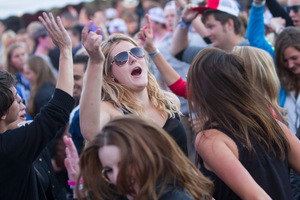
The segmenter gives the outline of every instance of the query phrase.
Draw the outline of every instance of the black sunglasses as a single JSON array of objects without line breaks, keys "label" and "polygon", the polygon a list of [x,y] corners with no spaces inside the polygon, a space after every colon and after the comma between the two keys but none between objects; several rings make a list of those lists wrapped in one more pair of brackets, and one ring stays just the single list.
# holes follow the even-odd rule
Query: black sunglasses
[{"label": "black sunglasses", "polygon": [[293,6],[288,6],[286,7],[287,11],[288,15],[292,9],[294,13],[298,13],[300,5],[295,5]]},{"label": "black sunglasses", "polygon": [[140,47],[135,47],[131,49],[129,50],[131,51],[124,51],[119,53],[114,57],[112,62],[111,64],[115,63],[116,65],[121,66],[125,64],[126,64],[129,59],[129,53],[135,57],[138,58],[143,58],[145,55],[144,50]]}]

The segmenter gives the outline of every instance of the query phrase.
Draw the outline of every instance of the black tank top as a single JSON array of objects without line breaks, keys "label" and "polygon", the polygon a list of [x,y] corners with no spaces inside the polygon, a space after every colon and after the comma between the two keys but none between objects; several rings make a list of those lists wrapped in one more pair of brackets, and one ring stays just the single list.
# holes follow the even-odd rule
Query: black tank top
[{"label": "black tank top", "polygon": [[[164,130],[173,138],[184,153],[187,157],[188,156],[187,143],[187,137],[186,132],[180,120],[178,113],[175,113],[175,118],[168,117],[167,121],[166,122],[163,127]],[[128,111],[124,111],[124,108],[122,111],[124,115],[128,114],[132,114]]]},{"label": "black tank top", "polygon": [[[213,127],[222,132],[231,138],[236,144],[238,148],[239,160],[243,166],[244,166],[254,179],[264,190],[272,199],[277,200],[292,200],[291,189],[289,178],[289,171],[287,159],[287,154],[284,160],[280,160],[280,156],[278,153],[276,156],[271,153],[266,156],[261,146],[254,142],[254,140],[250,138],[256,153],[249,154],[249,151],[230,133],[219,127]],[[200,166],[200,171],[206,176],[210,178],[214,182],[215,186],[213,197],[218,200],[237,200],[241,199],[218,177],[212,172],[208,170],[204,167],[203,161],[198,154],[198,159]]]}]

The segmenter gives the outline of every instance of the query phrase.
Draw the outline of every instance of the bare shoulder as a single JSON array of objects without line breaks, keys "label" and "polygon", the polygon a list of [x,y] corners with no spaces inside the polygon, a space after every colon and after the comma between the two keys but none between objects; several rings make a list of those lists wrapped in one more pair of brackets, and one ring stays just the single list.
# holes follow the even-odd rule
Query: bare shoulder
[{"label": "bare shoulder", "polygon": [[219,149],[221,149],[225,146],[231,150],[235,155],[238,159],[238,149],[236,143],[228,136],[222,132],[216,129],[207,129],[209,130],[205,130],[198,133],[195,140],[195,147],[200,156],[201,156],[208,153],[209,152],[213,152]]},{"label": "bare shoulder", "polygon": [[179,108],[180,111],[180,109],[181,104],[179,98],[173,93],[169,92],[165,92],[166,97],[175,105]]}]

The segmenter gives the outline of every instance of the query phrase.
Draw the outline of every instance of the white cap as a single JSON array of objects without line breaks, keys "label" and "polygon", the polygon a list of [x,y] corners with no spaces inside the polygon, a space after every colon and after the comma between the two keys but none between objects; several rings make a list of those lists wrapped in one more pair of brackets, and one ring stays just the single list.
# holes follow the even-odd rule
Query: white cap
[{"label": "white cap", "polygon": [[117,33],[126,33],[128,32],[127,25],[124,20],[120,18],[117,18],[110,21],[108,31],[109,29],[110,34]]},{"label": "white cap", "polygon": [[162,8],[158,7],[153,7],[155,8],[151,8],[148,12],[149,19],[159,23],[163,23],[162,24],[165,22],[164,17],[164,12]]},{"label": "white cap", "polygon": [[138,6],[139,2],[138,0],[124,0],[123,2],[123,6],[126,8],[133,8],[137,6]]}]

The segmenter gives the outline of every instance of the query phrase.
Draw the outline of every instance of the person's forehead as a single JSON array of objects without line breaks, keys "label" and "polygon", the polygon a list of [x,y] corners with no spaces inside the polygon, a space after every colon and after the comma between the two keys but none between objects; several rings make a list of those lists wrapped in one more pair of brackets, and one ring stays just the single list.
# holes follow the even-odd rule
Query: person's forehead
[{"label": "person's forehead", "polygon": [[128,51],[132,48],[136,46],[131,43],[127,41],[121,41],[120,43],[116,44],[111,52],[111,56],[114,56],[123,51]]},{"label": "person's forehead", "polygon": [[287,5],[289,6],[300,5],[300,0],[287,0]]},{"label": "person's forehead", "polygon": [[76,71],[77,74],[80,70],[83,74],[84,72],[85,64],[81,63],[74,63],[73,65],[74,73]]},{"label": "person's forehead", "polygon": [[16,91],[15,87],[11,87],[10,90],[12,91],[14,98],[17,94],[17,89]]}]

